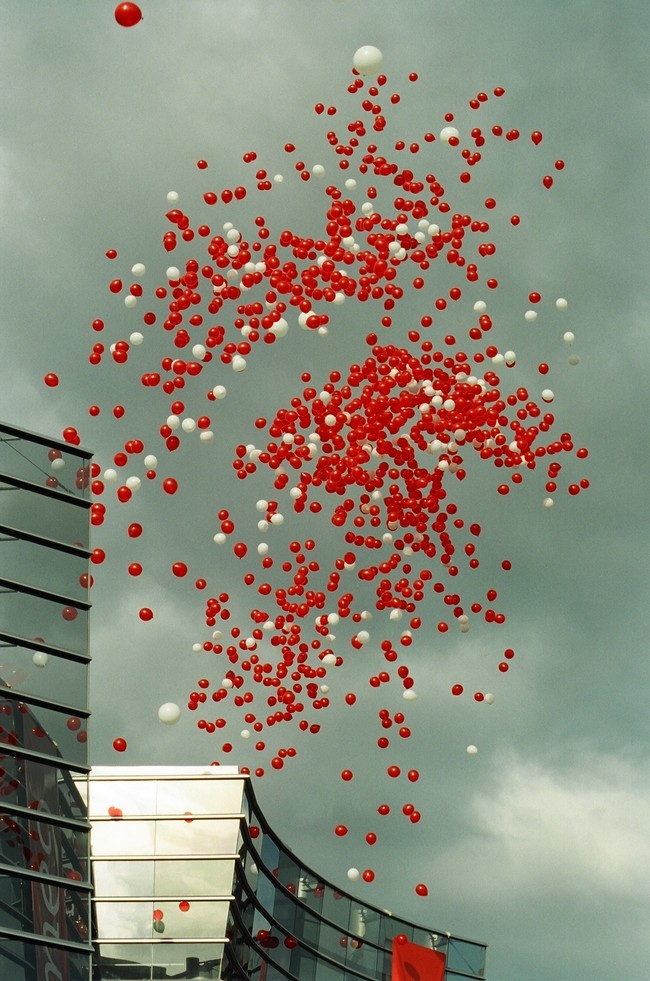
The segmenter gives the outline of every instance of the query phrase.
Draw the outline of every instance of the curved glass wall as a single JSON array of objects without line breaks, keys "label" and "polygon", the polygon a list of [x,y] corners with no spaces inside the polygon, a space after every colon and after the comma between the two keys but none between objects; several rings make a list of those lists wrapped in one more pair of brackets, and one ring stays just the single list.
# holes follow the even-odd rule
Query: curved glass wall
[{"label": "curved glass wall", "polygon": [[391,955],[393,938],[402,934],[410,942],[444,953],[446,960],[445,978],[485,979],[486,945],[408,922],[363,902],[330,883],[295,857],[270,828],[256,801],[251,784],[246,782],[247,822],[242,823],[241,842],[233,892],[236,900],[231,909],[229,928],[230,943],[225,951],[226,968],[222,978],[264,978],[268,981],[291,979],[299,981],[350,981],[357,978],[372,981],[389,981],[391,974]]},{"label": "curved glass wall", "polygon": [[71,445],[0,423],[0,977],[20,981],[44,978],[84,981],[90,977],[91,941],[89,826],[83,802],[72,778],[82,780],[87,771],[87,666],[88,662],[90,454]]}]

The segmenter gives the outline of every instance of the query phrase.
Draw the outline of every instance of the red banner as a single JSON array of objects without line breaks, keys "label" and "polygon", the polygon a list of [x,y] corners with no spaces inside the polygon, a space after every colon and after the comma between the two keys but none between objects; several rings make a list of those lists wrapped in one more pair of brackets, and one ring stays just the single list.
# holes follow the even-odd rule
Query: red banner
[{"label": "red banner", "polygon": [[401,942],[395,937],[393,943],[391,981],[444,981],[445,965],[445,955],[438,951],[408,942]]}]

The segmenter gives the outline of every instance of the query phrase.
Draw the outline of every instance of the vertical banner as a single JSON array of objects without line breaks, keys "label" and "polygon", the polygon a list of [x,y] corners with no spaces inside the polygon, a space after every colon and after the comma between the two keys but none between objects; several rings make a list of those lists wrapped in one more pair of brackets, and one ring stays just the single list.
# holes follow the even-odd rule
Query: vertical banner
[{"label": "vertical banner", "polygon": [[445,967],[445,955],[438,951],[408,942],[399,942],[397,938],[393,938],[391,981],[444,981]]}]

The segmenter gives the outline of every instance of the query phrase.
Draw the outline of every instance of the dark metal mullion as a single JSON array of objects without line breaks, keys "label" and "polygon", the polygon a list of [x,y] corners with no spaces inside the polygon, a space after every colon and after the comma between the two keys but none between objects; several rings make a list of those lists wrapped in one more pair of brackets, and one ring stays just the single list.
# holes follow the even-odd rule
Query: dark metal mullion
[{"label": "dark metal mullion", "polygon": [[73,598],[44,589],[0,577],[0,587],[7,587],[9,592],[19,592],[28,594],[48,601],[60,603],[85,611],[89,611],[92,605],[90,602]]},{"label": "dark metal mullion", "polygon": [[68,715],[75,715],[84,718],[88,718],[91,714],[90,710],[73,706],[36,696],[10,688],[6,688],[0,685],[0,695],[14,701],[23,702],[40,708],[56,710]]},{"label": "dark metal mullion", "polygon": [[30,650],[47,653],[60,658],[86,664],[90,663],[91,659],[90,654],[71,651],[65,648],[61,648],[28,638],[13,634],[8,633],[0,630],[0,641],[4,642],[5,646],[12,647],[23,647]]},{"label": "dark metal mullion", "polygon": [[63,503],[70,504],[89,510],[93,503],[89,499],[76,497],[69,492],[64,493],[54,488],[47,487],[25,479],[13,475],[0,472],[0,481],[15,488],[25,490],[29,492],[56,499]]},{"label": "dark metal mullion", "polygon": [[10,540],[24,540],[43,547],[50,548],[83,558],[88,558],[92,555],[92,551],[79,546],[73,545],[66,543],[7,525],[0,523],[0,534],[5,534],[10,536]]}]

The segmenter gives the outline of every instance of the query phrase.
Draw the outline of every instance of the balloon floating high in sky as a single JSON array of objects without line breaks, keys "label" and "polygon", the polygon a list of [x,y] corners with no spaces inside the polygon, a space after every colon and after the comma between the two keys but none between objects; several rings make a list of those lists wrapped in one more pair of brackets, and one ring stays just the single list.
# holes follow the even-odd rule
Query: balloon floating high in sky
[{"label": "balloon floating high in sky", "polygon": [[[402,99],[389,85],[379,49],[364,45],[354,54],[348,116],[327,132],[324,162],[302,160],[296,143],[284,143],[288,174],[271,176],[253,149],[244,153],[242,183],[219,187],[202,157],[196,166],[205,180],[201,198],[182,208],[177,191],[167,196],[159,257],[131,257],[120,276],[109,275],[108,293],[133,325],[125,341],[104,318],[93,320],[89,364],[107,364],[128,390],[113,410],[116,443],[107,452],[106,469],[92,465],[92,523],[100,530],[108,507],[129,508],[134,494],[151,498],[152,524],[166,496],[184,495],[188,480],[173,456],[185,440],[197,440],[209,453],[223,398],[240,399],[240,431],[235,433],[212,527],[195,530],[241,562],[241,583],[197,578],[194,587],[206,595],[196,654],[213,655],[186,702],[200,730],[218,740],[222,755],[258,776],[285,768],[297,754],[294,735],[320,732],[319,713],[334,703],[354,715],[360,693],[339,680],[347,661],[362,656],[368,668],[368,690],[377,701],[377,747],[387,783],[415,790],[421,772],[404,765],[404,748],[412,734],[407,712],[416,696],[431,697],[418,683],[418,659],[478,624],[503,630],[508,619],[501,584],[513,565],[506,557],[482,579],[479,522],[462,513],[454,494],[479,471],[494,474],[494,494],[503,499],[529,481],[541,482],[539,505],[549,509],[559,493],[574,498],[589,486],[580,468],[589,453],[566,432],[556,434],[548,362],[532,369],[538,385],[516,379],[527,353],[500,347],[501,324],[489,301],[496,290],[516,288],[522,298],[521,321],[533,323],[539,315],[562,317],[569,303],[562,296],[551,304],[537,284],[498,282],[492,258],[504,237],[517,236],[521,215],[504,215],[489,185],[479,185],[483,158],[521,159],[522,143],[534,154],[529,182],[544,196],[553,183],[540,130],[524,142],[518,129],[486,118],[495,99],[504,120],[503,87],[474,95],[464,113],[441,112],[438,127],[408,141],[385,136]],[[355,362],[324,365],[333,347],[314,357],[319,372],[303,372],[264,417],[246,417],[246,368],[296,328],[335,340],[343,306],[362,309],[374,326],[359,343]],[[301,229],[273,229],[261,213],[251,218],[250,205],[289,180],[294,192],[323,177],[320,211],[309,196]],[[127,397],[157,405],[157,429],[124,440],[120,425]],[[495,699],[462,677],[448,688],[454,704],[470,701],[478,712]],[[165,566],[171,588],[187,582],[191,550],[184,541],[184,560],[175,555]],[[492,656],[495,687],[517,659],[505,640]],[[138,618],[155,629],[156,604],[144,587]],[[133,3],[116,8],[117,23],[131,27],[142,16]],[[161,723],[175,725],[182,710],[172,701],[157,709]],[[403,820],[416,825],[426,816],[408,799],[400,805]],[[243,505],[242,483],[253,481],[261,494],[254,509]],[[147,580],[136,554],[128,569],[132,584]],[[167,349],[160,362],[146,353],[154,334]],[[376,871],[349,868],[348,879],[372,883]],[[318,103],[314,111],[331,125],[340,110]],[[130,522],[125,534],[136,544],[145,525]],[[80,443],[81,433],[72,425],[62,433],[66,442]],[[401,749],[400,766],[380,754],[392,747]],[[373,803],[373,811],[386,818],[391,805]],[[60,378],[50,371],[44,383],[55,390]],[[286,522],[290,541],[273,535]],[[342,769],[343,784],[354,783],[354,772]],[[340,822],[333,833],[343,840],[348,827]],[[427,103],[424,117],[430,121],[438,110]],[[127,742],[120,736],[113,748],[124,753]],[[415,894],[427,897],[427,884],[418,883]],[[119,255],[111,246],[105,256],[113,264]],[[550,165],[560,180],[563,160]],[[89,407],[91,426],[102,410]],[[375,845],[377,834],[369,830],[365,844]]]}]

